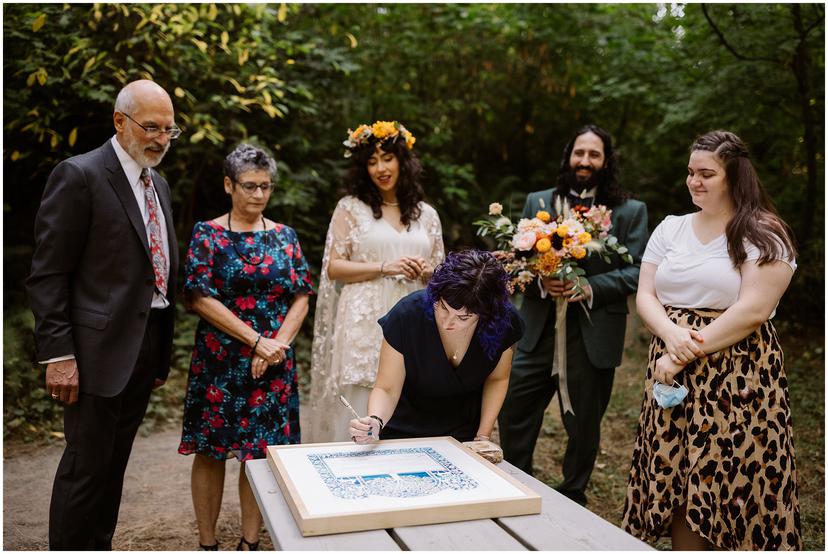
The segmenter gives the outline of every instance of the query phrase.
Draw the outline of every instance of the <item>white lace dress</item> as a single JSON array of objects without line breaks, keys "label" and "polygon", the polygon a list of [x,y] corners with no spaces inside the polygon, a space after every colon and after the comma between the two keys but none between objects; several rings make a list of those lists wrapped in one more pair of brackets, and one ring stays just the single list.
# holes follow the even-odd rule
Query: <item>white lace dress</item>
[{"label": "white lace dress", "polygon": [[421,201],[421,217],[400,232],[384,219],[375,219],[370,207],[353,196],[346,196],[337,203],[327,234],[315,315],[311,373],[312,380],[308,421],[302,433],[302,443],[341,441],[349,440],[347,424],[353,415],[338,402],[338,395],[343,394],[362,417],[367,415],[367,399],[376,377],[382,332],[377,320],[391,309],[402,297],[425,286],[421,280],[411,280],[401,276],[387,276],[354,283],[342,284],[329,279],[327,273],[331,252],[334,248],[340,258],[360,262],[389,262],[404,256],[422,256],[435,267],[442,262],[445,254],[439,217],[432,206]]}]

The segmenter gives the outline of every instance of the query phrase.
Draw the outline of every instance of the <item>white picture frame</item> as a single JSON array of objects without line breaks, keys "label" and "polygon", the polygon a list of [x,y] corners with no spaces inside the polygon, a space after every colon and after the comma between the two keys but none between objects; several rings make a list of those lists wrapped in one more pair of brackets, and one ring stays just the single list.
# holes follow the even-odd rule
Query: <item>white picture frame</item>
[{"label": "white picture frame", "polygon": [[348,442],[268,446],[267,460],[302,535],[309,536],[406,526],[541,513],[541,497],[531,489],[450,437],[385,440],[368,445],[358,445]]}]

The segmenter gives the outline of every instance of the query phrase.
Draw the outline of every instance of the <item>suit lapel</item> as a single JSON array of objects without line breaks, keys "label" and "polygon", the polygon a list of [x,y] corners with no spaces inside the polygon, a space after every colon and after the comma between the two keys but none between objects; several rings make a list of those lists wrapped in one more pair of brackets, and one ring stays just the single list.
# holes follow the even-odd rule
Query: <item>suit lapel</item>
[{"label": "suit lapel", "polygon": [[146,233],[146,227],[144,223],[131,186],[128,181],[111,143],[108,140],[103,147],[105,159],[105,167],[109,172],[108,179],[115,192],[123,206],[129,220],[144,247],[147,256],[151,259],[148,241]]}]

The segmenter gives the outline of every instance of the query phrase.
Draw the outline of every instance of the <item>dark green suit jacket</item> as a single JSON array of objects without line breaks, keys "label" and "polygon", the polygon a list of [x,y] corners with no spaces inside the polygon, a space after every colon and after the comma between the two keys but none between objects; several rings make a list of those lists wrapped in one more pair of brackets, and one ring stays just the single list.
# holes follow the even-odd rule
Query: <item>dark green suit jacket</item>
[{"label": "dark green suit jacket", "polygon": [[[603,261],[600,256],[593,255],[578,263],[586,272],[586,276],[592,289],[593,298],[588,320],[582,308],[573,302],[568,309],[578,314],[578,322],[590,362],[599,368],[615,368],[621,363],[628,310],[626,297],[636,292],[641,260],[648,240],[647,211],[645,204],[632,198],[611,209],[612,228],[610,232],[628,249],[634,261],[632,265],[624,263],[617,255],[612,255],[610,265]],[[540,340],[554,340],[554,299],[550,296],[541,299],[537,282],[527,285],[520,313],[526,325],[526,331],[518,346],[523,351],[532,352]],[[556,216],[553,201],[554,188],[530,193],[525,204],[522,217],[533,217],[541,208]]]}]

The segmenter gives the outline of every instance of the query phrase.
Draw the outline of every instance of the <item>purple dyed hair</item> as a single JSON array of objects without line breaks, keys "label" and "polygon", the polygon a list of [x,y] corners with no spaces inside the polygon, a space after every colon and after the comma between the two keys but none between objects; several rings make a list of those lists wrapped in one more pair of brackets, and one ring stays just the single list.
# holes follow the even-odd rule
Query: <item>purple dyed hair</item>
[{"label": "purple dyed hair", "polygon": [[426,289],[427,312],[433,317],[434,304],[441,299],[455,309],[464,308],[480,317],[475,334],[489,360],[494,358],[511,324],[510,303],[506,285],[509,278],[502,266],[491,253],[479,250],[467,250],[448,254],[444,262],[437,267]]}]

